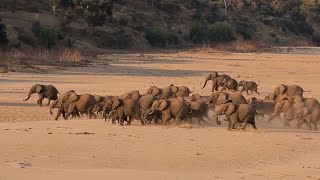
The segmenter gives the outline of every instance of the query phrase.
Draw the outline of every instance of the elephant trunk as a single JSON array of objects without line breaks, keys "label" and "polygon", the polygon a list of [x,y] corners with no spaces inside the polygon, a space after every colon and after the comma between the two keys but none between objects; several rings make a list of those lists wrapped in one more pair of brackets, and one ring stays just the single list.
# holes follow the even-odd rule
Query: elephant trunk
[{"label": "elephant trunk", "polygon": [[207,83],[210,79],[210,77],[207,77],[203,86],[202,89],[207,85]]},{"label": "elephant trunk", "polygon": [[49,112],[50,110],[50,114],[53,114],[52,109],[55,107],[52,105],[50,105],[49,110],[50,108]]},{"label": "elephant trunk", "polygon": [[152,115],[153,114],[155,110],[153,109],[150,110],[152,111],[148,113],[148,115]]},{"label": "elephant trunk", "polygon": [[26,101],[30,99],[31,95],[32,93],[33,95],[33,91],[31,90],[30,90],[27,98],[22,101]]}]

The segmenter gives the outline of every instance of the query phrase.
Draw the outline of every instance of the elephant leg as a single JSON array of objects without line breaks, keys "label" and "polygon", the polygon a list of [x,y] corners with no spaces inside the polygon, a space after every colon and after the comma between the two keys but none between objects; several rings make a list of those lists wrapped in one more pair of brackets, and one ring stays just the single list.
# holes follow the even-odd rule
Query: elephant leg
[{"label": "elephant leg", "polygon": [[162,114],[162,121],[163,125],[167,125],[168,122],[170,118],[168,115]]},{"label": "elephant leg", "polygon": [[246,89],[246,94],[249,95],[248,89]]},{"label": "elephant leg", "polygon": [[252,126],[254,130],[257,130],[256,123],[255,125],[255,120],[254,119],[249,122]]},{"label": "elephant leg", "polygon": [[300,120],[300,121],[297,128],[300,129],[301,125],[304,124],[304,119]]},{"label": "elephant leg", "polygon": [[65,120],[68,119],[68,118],[70,115],[71,114],[74,112],[75,108],[75,103],[71,103],[70,105],[69,103],[68,111],[65,117]]},{"label": "elephant leg", "polygon": [[51,99],[48,99],[47,107],[48,106],[50,106]]},{"label": "elephant leg", "polygon": [[135,118],[132,116],[128,116],[127,119],[127,125],[131,125],[131,121]]},{"label": "elephant leg", "polygon": [[255,91],[259,96],[260,94],[256,89]]},{"label": "elephant leg", "polygon": [[39,100],[38,98],[37,102],[40,106],[41,107],[42,106],[42,102],[44,98],[44,95],[40,93],[39,96]]},{"label": "elephant leg", "polygon": [[[61,112],[60,108],[59,108],[57,113],[55,117],[55,120],[58,120],[59,116],[60,118]],[[63,113],[63,118],[65,115],[63,111]]]},{"label": "elephant leg", "polygon": [[312,130],[311,121],[309,120],[307,120],[307,125],[309,130]]},{"label": "elephant leg", "polygon": [[317,122],[312,123],[314,124],[314,130],[317,130]]}]

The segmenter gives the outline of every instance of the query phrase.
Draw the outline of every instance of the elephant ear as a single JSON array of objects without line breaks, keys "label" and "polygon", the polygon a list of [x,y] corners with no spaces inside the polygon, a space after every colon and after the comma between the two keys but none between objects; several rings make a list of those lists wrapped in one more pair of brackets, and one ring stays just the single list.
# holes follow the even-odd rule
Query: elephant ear
[{"label": "elephant ear", "polygon": [[308,108],[304,107],[306,108],[302,108],[302,113],[303,117],[307,116],[309,113],[309,112]]},{"label": "elephant ear", "polygon": [[218,95],[217,102],[216,100],[217,105],[219,105],[227,101],[228,99],[228,95],[225,93],[221,93]]},{"label": "elephant ear", "polygon": [[121,104],[119,97],[115,97],[114,99],[113,97],[112,104],[112,108],[113,110],[119,107]]},{"label": "elephant ear", "polygon": [[227,113],[224,113],[228,116],[229,116],[234,113],[236,109],[236,105],[232,103],[229,103],[225,105],[226,107],[226,111],[225,112]]},{"label": "elephant ear", "polygon": [[176,93],[179,91],[179,87],[175,86],[170,86],[171,91],[175,94]]},{"label": "elephant ear", "polygon": [[99,95],[93,95],[96,101],[96,102],[100,102],[101,99],[102,101],[102,97]]},{"label": "elephant ear", "polygon": [[218,73],[217,72],[213,72],[212,74],[212,78],[214,78],[218,77]]},{"label": "elephant ear", "polygon": [[160,102],[160,104],[158,108],[159,111],[162,111],[166,109],[168,105],[168,101],[164,99],[161,99]]},{"label": "elephant ear", "polygon": [[36,86],[35,91],[36,93],[40,93],[43,89],[43,85],[37,84],[38,85],[34,85]]},{"label": "elephant ear", "polygon": [[67,93],[66,97],[66,101],[69,103],[75,102],[78,98],[77,94],[73,91],[71,91]]},{"label": "elephant ear", "polygon": [[284,94],[287,88],[284,84],[282,84],[278,87],[278,91],[280,95]]},{"label": "elephant ear", "polygon": [[156,87],[153,87],[152,89],[152,93],[154,96],[158,96],[160,93],[160,88]]}]

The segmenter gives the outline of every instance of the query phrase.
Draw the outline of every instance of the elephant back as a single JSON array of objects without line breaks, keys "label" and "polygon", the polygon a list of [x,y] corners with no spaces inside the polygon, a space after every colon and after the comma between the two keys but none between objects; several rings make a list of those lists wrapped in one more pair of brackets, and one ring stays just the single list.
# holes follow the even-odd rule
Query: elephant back
[{"label": "elephant back", "polygon": [[157,98],[154,96],[150,94],[146,94],[142,96],[141,96],[139,100],[138,101],[139,104],[142,109],[146,109],[151,108],[151,107],[153,103]]},{"label": "elephant back", "polygon": [[41,92],[44,92],[44,96],[49,99],[54,100],[58,99],[57,94],[59,93],[57,89],[52,85],[46,85],[48,86],[43,85],[43,91]]},{"label": "elephant back", "polygon": [[95,99],[95,97],[93,95],[85,93],[85,94],[80,95],[78,100],[76,101],[77,109],[80,111],[85,112],[86,110],[87,109],[92,107],[93,108],[97,102]]}]

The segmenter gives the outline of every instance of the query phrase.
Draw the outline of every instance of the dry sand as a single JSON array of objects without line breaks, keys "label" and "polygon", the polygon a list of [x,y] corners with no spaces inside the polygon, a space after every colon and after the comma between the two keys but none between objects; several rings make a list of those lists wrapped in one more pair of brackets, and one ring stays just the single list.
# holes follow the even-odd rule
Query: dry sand
[{"label": "dry sand", "polygon": [[170,84],[194,86],[197,93],[209,95],[211,83],[205,89],[201,89],[204,77],[210,71],[230,74],[233,78],[240,74],[242,79],[260,81],[259,90],[261,94],[260,98],[272,91],[275,86],[281,83],[301,85],[305,90],[313,90],[305,97],[314,97],[320,99],[320,70],[320,49],[313,48],[269,53],[198,53],[150,54],[138,59],[136,54],[126,54],[102,55],[89,67],[73,68],[56,73],[44,74],[31,74],[11,73],[1,75],[0,106],[0,180],[15,179],[49,180],[64,179],[202,179],[320,179],[320,131],[307,131],[305,125],[301,130],[285,128],[276,120],[269,124],[262,120],[257,121],[258,132],[254,132],[250,125],[246,131],[227,131],[226,122],[219,127],[213,122],[209,127],[201,127],[184,125],[167,127],[151,125],[144,127],[136,123],[130,126],[111,125],[100,119],[90,120],[85,118],[79,119],[54,121],[47,107],[38,107],[35,103],[38,95],[33,95],[29,101],[22,102],[32,84],[38,83],[55,85],[62,93],[72,89],[80,94],[85,92],[103,95],[118,95],[131,90],[138,90],[145,92],[149,85],[166,86]]}]

